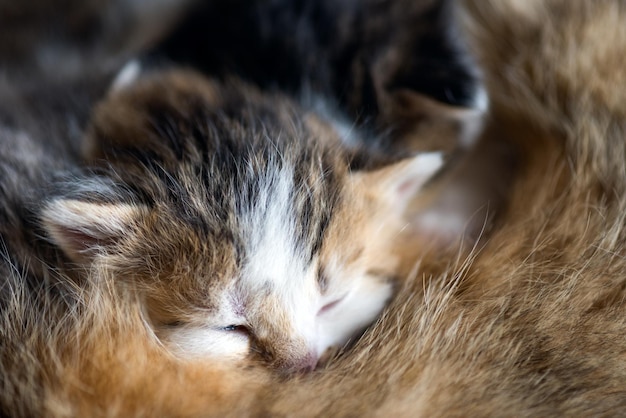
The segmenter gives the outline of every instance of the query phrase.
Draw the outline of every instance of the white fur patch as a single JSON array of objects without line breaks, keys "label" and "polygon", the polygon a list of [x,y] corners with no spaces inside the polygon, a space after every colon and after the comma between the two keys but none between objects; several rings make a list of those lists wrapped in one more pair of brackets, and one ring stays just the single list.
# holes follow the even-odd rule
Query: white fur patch
[{"label": "white fur patch", "polygon": [[249,346],[249,339],[244,335],[236,332],[232,332],[213,329],[206,327],[179,327],[160,330],[158,335],[167,345],[171,351],[180,356],[189,358],[198,357],[216,357],[233,360],[241,360],[248,354]]},{"label": "white fur patch", "polygon": [[333,308],[319,315],[317,323],[318,337],[316,341],[317,352],[321,354],[331,347],[344,345],[352,336],[372,323],[384,308],[392,294],[392,286],[388,283],[382,283],[380,279],[363,274],[355,277],[346,277],[340,266],[328,269],[334,280],[342,282],[334,284],[347,288],[348,292],[344,298]]},{"label": "white fur patch", "polygon": [[475,91],[471,107],[465,110],[459,110],[458,113],[459,113],[458,117],[461,122],[461,129],[459,133],[459,144],[463,147],[468,148],[473,146],[483,129],[485,116],[489,108],[489,98],[487,92],[483,86],[478,86]]},{"label": "white fur patch", "polygon": [[349,147],[357,147],[361,144],[362,138],[356,134],[357,130],[354,123],[349,122],[343,118],[337,118],[337,117],[330,120],[332,124],[343,144]]},{"label": "white fur patch", "polygon": [[443,154],[440,152],[429,152],[425,153],[421,153],[416,156],[411,164],[411,175],[418,179],[422,183],[426,181],[440,169],[443,164]]},{"label": "white fur patch", "polygon": [[274,306],[266,315],[276,313],[290,322],[295,336],[310,341],[315,338],[313,321],[318,297],[315,269],[310,266],[296,248],[295,227],[296,219],[291,207],[290,195],[293,188],[293,173],[291,168],[282,168],[269,175],[261,186],[261,191],[256,205],[243,215],[250,235],[247,260],[242,272],[241,283],[242,289],[249,295],[262,295],[265,289],[269,289]]},{"label": "white fur patch", "polygon": [[320,116],[334,128],[343,144],[349,148],[362,146],[362,139],[358,133],[355,123],[348,118],[331,102],[326,98],[310,91],[303,92],[302,102],[306,107],[310,107],[318,116]]},{"label": "white fur patch", "polygon": [[486,91],[484,87],[481,86],[476,89],[476,92],[474,98],[472,107],[479,111],[486,112],[489,107],[489,98]]},{"label": "white fur patch", "polygon": [[292,169],[284,168],[269,175],[262,186],[255,207],[248,208],[247,213],[243,214],[244,222],[249,235],[248,257],[244,273],[243,280],[246,285],[251,288],[263,285],[264,281],[268,280],[279,287],[284,287],[290,283],[289,277],[296,273],[301,273],[304,267],[295,250],[295,219],[291,209],[290,194],[293,187]]}]

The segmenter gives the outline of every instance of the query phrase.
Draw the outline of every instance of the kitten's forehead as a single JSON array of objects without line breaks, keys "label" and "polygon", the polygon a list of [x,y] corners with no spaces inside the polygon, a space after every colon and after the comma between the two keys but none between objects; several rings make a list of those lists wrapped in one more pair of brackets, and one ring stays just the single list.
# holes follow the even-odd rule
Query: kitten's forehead
[{"label": "kitten's forehead", "polygon": [[[197,171],[203,172],[207,191],[207,204],[214,211],[229,219],[229,229],[238,235],[242,260],[248,260],[247,270],[253,268],[253,260],[265,260],[265,271],[278,268],[279,260],[297,260],[305,264],[310,262],[321,247],[325,232],[340,201],[343,182],[348,170],[344,151],[340,149],[337,134],[332,126],[316,119],[314,123],[305,116],[306,112],[281,98],[254,96],[243,104],[240,97],[222,102],[219,111],[207,113],[203,122],[196,131],[193,139],[204,156],[198,163]],[[195,115],[204,113],[196,110]]]},{"label": "kitten's forehead", "polygon": [[[305,270],[311,257],[315,245],[310,242],[321,238],[307,238],[298,233],[303,227],[302,213],[298,213],[298,208],[294,201],[299,198],[294,181],[293,168],[287,165],[269,172],[259,179],[259,190],[255,199],[242,207],[239,215],[241,232],[247,238],[245,246],[246,252],[242,272],[241,279],[247,290],[253,291],[264,288],[271,291],[273,286],[282,286],[289,277],[301,276]],[[323,230],[317,233],[323,235]]]},{"label": "kitten's forehead", "polygon": [[242,85],[225,85],[209,82],[198,76],[178,73],[156,77],[113,97],[108,104],[101,107],[93,130],[94,142],[113,165],[122,165],[121,176],[136,176],[129,181],[167,207],[171,207],[178,218],[202,239],[223,241],[235,248],[238,265],[258,277],[263,269],[266,276],[282,275],[279,271],[304,269],[320,250],[325,232],[339,203],[344,179],[348,171],[348,157],[332,124],[315,117],[286,97],[262,93]]},{"label": "kitten's forehead", "polygon": [[251,194],[235,192],[239,203],[237,207],[240,230],[251,248],[258,249],[270,243],[276,252],[280,250],[278,239],[282,242],[281,246],[287,246],[298,253],[291,254],[307,261],[311,260],[320,248],[325,231],[340,200],[341,184],[332,168],[314,167],[308,162],[299,161],[293,162],[283,161],[279,164],[271,162],[264,173],[259,173],[253,178],[249,178],[244,190],[255,190]]}]

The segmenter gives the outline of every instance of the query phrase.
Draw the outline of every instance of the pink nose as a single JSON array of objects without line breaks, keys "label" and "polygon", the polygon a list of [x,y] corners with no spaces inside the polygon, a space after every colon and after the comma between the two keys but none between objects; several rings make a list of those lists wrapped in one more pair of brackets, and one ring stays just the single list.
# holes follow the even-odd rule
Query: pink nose
[{"label": "pink nose", "polygon": [[314,370],[319,360],[319,357],[316,352],[312,350],[305,355],[299,358],[295,358],[290,361],[284,363],[279,366],[280,368],[289,373],[306,373],[310,372]]},{"label": "pink nose", "polygon": [[300,371],[306,372],[310,372],[314,370],[319,360],[319,357],[316,352],[312,351],[307,354],[307,356],[302,360],[301,364]]}]

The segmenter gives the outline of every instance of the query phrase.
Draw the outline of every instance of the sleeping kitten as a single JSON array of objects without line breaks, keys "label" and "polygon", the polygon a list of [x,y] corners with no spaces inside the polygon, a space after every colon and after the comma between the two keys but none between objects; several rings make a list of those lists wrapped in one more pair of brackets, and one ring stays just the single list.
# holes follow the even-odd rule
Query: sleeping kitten
[{"label": "sleeping kitten", "polygon": [[[264,379],[266,368],[287,372],[311,370],[328,347],[341,347],[377,318],[392,294],[397,260],[388,245],[404,226],[403,211],[413,195],[442,164],[440,154],[423,154],[393,163],[344,144],[334,122],[277,94],[265,94],[242,83],[220,84],[186,70],[119,78],[115,88],[96,110],[83,153],[93,168],[80,167],[76,141],[92,98],[64,103],[63,89],[48,97],[46,87],[39,87],[42,114],[29,115],[35,106],[21,108],[30,94],[7,86],[0,135],[1,155],[0,292],[0,412],[21,415],[85,415],[97,410],[146,411],[206,411],[205,402],[217,401],[210,411],[220,411],[219,401],[230,411],[246,407],[246,400],[233,407],[227,399],[237,399]],[[49,101],[56,106],[45,113]]]},{"label": "sleeping kitten", "polygon": [[[141,356],[155,346],[130,344],[144,337],[133,313],[135,285],[132,280],[121,283],[94,275],[80,284],[111,289],[111,293],[88,293],[72,314],[96,305],[109,327],[88,321],[76,338],[63,340],[64,355],[45,363],[44,373],[32,372],[37,354],[50,345],[32,335],[53,335],[59,327],[41,328],[40,310],[3,311],[1,346],[3,414],[34,415],[28,401],[45,403],[45,410],[60,416],[110,415],[231,416],[489,416],[620,415],[626,406],[624,361],[626,324],[624,275],[626,192],[624,177],[624,71],[619,59],[626,47],[625,12],[622,1],[570,1],[466,0],[461,14],[485,72],[492,103],[489,124],[480,144],[511,147],[520,159],[520,168],[508,185],[508,208],[487,245],[459,264],[408,281],[385,315],[349,355],[339,358],[329,369],[294,380],[274,381],[261,388],[242,385],[242,376],[233,372],[217,377],[199,361],[190,367],[167,356]],[[87,252],[67,252],[101,264],[96,271],[102,272],[105,260],[115,258],[115,240],[93,241],[88,234],[81,237],[101,247],[78,248]],[[47,291],[62,303],[74,295],[69,281],[33,280],[38,291]],[[67,197],[49,206],[48,227],[62,244],[64,225],[55,226],[55,215],[67,210]],[[153,198],[123,186],[110,199],[113,203],[126,193],[132,205]],[[3,303],[14,303],[24,297],[11,281],[2,290]],[[93,191],[107,192],[126,182],[91,182]],[[91,147],[94,157],[105,152],[114,161],[115,146]],[[96,193],[75,208],[87,207],[107,197],[106,193]],[[47,270],[50,276],[84,272],[61,267]],[[75,366],[75,374],[54,374],[59,364]],[[176,141],[153,152],[177,155]],[[126,161],[139,177],[150,172],[149,157],[145,169]],[[20,229],[3,232],[3,241],[12,242],[20,235]],[[66,352],[77,346],[83,356],[68,362]],[[121,310],[106,311],[125,298],[131,302]],[[70,396],[59,398],[59,385],[70,386]],[[11,397],[17,381],[29,389]],[[69,218],[79,220],[93,211],[76,211]],[[21,193],[12,193],[9,208],[21,201]],[[5,277],[19,277],[23,264]],[[186,189],[175,187],[161,192],[175,194]],[[178,149],[183,155],[195,147]],[[108,250],[109,257],[92,250]],[[137,241],[132,233],[126,245]],[[101,218],[91,217],[92,227]],[[40,334],[27,333],[34,327]]]},{"label": "sleeping kitten", "polygon": [[51,238],[75,264],[84,266],[93,278],[113,274],[117,282],[140,292],[146,317],[159,339],[171,350],[182,357],[214,356],[237,360],[255,358],[283,371],[312,370],[327,348],[341,346],[376,318],[392,294],[392,281],[396,262],[388,244],[403,228],[402,212],[413,194],[441,166],[442,158],[436,153],[421,154],[394,164],[364,171],[361,150],[346,150],[333,123],[279,95],[265,95],[243,84],[220,85],[191,72],[175,71],[155,74],[117,89],[96,109],[85,154],[119,185],[105,187],[100,183],[80,186],[80,193],[56,198],[43,210],[43,223]]}]

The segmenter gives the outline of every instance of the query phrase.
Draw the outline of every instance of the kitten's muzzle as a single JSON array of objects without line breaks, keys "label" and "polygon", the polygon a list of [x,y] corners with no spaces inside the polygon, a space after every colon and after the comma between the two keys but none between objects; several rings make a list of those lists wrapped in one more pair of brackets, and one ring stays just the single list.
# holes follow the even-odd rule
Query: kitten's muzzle
[{"label": "kitten's muzzle", "polygon": [[290,374],[305,373],[313,371],[317,366],[320,357],[315,348],[295,347],[290,347],[286,344],[282,346],[276,346],[278,352],[271,350],[265,350],[256,343],[253,346],[252,351],[257,353],[263,361],[269,364],[269,366],[285,374]]},{"label": "kitten's muzzle", "polygon": [[294,360],[292,362],[283,364],[280,368],[283,371],[289,374],[302,373],[306,373],[311,372],[316,369],[319,359],[319,355],[315,351],[311,351],[302,357]]}]

